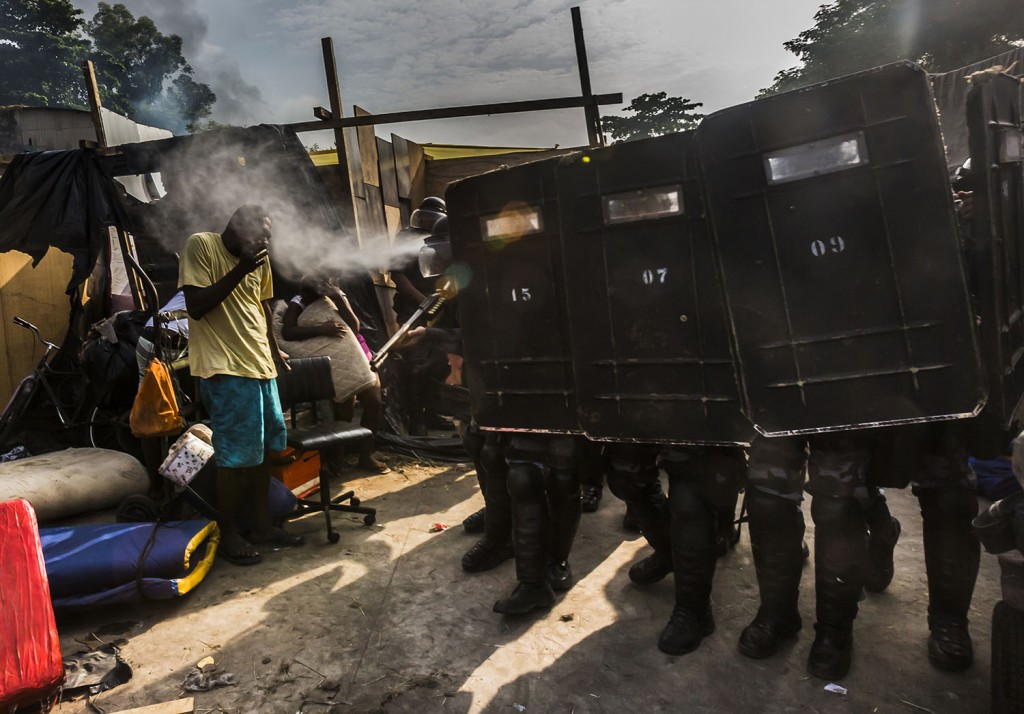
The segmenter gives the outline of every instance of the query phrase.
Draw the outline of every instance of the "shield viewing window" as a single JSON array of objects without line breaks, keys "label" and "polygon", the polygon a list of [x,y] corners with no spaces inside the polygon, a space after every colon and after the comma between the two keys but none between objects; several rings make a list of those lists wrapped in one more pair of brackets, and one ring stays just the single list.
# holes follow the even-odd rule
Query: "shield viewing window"
[{"label": "shield viewing window", "polygon": [[604,223],[609,224],[625,223],[683,214],[682,186],[675,186],[652,188],[623,192],[603,197]]},{"label": "shield viewing window", "polygon": [[526,235],[539,233],[544,230],[543,218],[539,210],[530,208],[505,211],[495,216],[484,217],[481,221],[483,241],[494,241],[509,238],[518,238]]},{"label": "shield viewing window", "polygon": [[1006,127],[1001,132],[999,154],[999,163],[1004,164],[1021,162],[1024,158],[1024,135],[1017,127]]},{"label": "shield viewing window", "polygon": [[848,169],[868,163],[867,148],[863,131],[856,132],[798,145],[764,155],[764,162],[769,184],[779,184]]}]

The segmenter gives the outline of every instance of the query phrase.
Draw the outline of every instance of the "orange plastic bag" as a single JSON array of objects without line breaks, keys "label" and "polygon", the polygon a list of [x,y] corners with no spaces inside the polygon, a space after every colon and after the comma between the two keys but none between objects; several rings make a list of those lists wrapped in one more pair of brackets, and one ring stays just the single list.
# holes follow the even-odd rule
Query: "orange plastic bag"
[{"label": "orange plastic bag", "polygon": [[149,364],[142,380],[130,414],[130,426],[132,434],[138,438],[167,436],[177,434],[185,425],[178,406],[171,374],[166,364],[154,357]]}]

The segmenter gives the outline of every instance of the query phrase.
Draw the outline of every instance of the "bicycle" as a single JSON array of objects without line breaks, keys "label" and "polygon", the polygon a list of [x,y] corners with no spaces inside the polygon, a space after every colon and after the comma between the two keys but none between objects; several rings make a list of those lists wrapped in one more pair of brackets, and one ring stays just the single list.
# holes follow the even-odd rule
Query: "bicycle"
[{"label": "bicycle", "polygon": [[[79,371],[66,371],[55,368],[53,364],[60,351],[60,347],[46,340],[35,325],[15,315],[13,323],[31,331],[35,337],[46,349],[30,375],[21,380],[0,416],[0,447],[13,443],[11,439],[17,433],[41,387],[54,410],[62,430],[86,429],[89,445],[100,448],[113,448],[137,455],[138,448],[128,429],[127,419],[92,402],[86,390],[87,378]],[[59,379],[77,389],[69,398],[61,398],[60,387],[55,382]]]}]

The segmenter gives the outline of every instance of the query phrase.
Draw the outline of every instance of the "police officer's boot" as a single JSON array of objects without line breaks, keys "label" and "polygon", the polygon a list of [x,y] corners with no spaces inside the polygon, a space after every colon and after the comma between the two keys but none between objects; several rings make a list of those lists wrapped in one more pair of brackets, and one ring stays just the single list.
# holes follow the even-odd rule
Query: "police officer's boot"
[{"label": "police officer's boot", "polygon": [[711,609],[710,597],[716,562],[717,510],[696,492],[691,481],[693,477],[681,474],[670,474],[669,498],[671,509],[671,539],[675,592],[675,603],[672,614],[659,639],[658,646],[661,651],[673,655],[681,655],[697,649],[703,638],[714,632],[715,624]]},{"label": "police officer's boot", "polygon": [[864,570],[864,587],[871,592],[883,592],[891,582],[894,575],[894,550],[901,533],[901,523],[890,514],[884,494],[876,488],[865,510],[865,516],[869,532],[868,541],[868,556]]},{"label": "police officer's boot", "polygon": [[785,641],[796,636],[802,625],[798,609],[799,587],[804,560],[801,551],[805,526],[799,500],[785,498],[754,488],[747,488],[746,503],[749,522],[749,534],[760,594],[760,607],[754,620],[743,631],[739,640],[739,651],[746,656],[759,659],[773,655]]},{"label": "police officer's boot", "polygon": [[964,670],[973,663],[973,649],[968,629],[968,613],[978,572],[980,556],[980,544],[971,526],[971,521],[977,514],[977,500],[970,490],[957,486],[921,489],[918,493],[923,519],[924,546],[929,595],[928,621],[930,632],[928,643],[928,658],[935,668],[952,671]]},{"label": "police officer's boot", "polygon": [[811,511],[815,526],[815,549],[816,635],[808,656],[807,670],[811,675],[832,681],[840,679],[848,673],[852,661],[853,639],[852,629],[863,587],[863,564],[866,558],[867,536],[863,507],[855,498],[823,495],[813,497]]},{"label": "police officer's boot", "polygon": [[548,504],[545,496],[543,467],[537,462],[512,460],[515,456],[510,453],[508,484],[512,504],[514,553],[518,583],[510,596],[498,600],[493,607],[495,612],[511,615],[522,615],[537,609],[547,608],[554,604],[555,596],[548,582],[547,566],[548,562],[549,517]]},{"label": "police officer's boot", "polygon": [[462,559],[462,568],[467,572],[482,572],[493,568],[512,557],[512,523],[511,502],[508,490],[508,465],[505,460],[503,448],[499,437],[489,435],[480,452],[478,471],[485,501],[484,536],[465,553]]},{"label": "police officer's boot", "polygon": [[549,447],[551,468],[547,480],[547,494],[550,518],[548,581],[554,591],[563,592],[571,588],[573,580],[569,557],[580,521],[582,510],[579,475],[575,458],[576,444],[570,439],[554,439]]},{"label": "police officer's boot", "polygon": [[634,515],[647,542],[655,552],[639,561],[630,568],[629,577],[637,585],[648,585],[658,582],[672,572],[672,563],[669,507],[668,500],[662,490],[656,463],[657,448],[645,447],[613,447],[607,485],[615,496],[626,502],[628,511]]}]

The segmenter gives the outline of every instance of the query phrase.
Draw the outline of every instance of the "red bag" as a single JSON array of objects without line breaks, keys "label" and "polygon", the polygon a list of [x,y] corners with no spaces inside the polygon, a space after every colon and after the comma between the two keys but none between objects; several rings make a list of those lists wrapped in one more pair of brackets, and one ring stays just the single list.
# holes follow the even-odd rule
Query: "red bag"
[{"label": "red bag", "polygon": [[0,578],[0,660],[0,711],[7,712],[17,707],[50,698],[57,692],[65,679],[58,634],[56,628],[35,513],[27,501],[18,499],[0,503],[0,561],[3,565],[3,574]]}]

